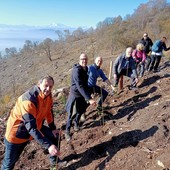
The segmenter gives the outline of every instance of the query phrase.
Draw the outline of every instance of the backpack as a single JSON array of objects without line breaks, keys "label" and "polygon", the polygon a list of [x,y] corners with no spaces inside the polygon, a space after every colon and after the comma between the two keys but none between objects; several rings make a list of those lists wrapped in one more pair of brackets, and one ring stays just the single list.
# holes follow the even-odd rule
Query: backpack
[{"label": "backpack", "polygon": [[163,43],[159,40],[157,40],[153,45],[151,48],[153,52],[161,52],[161,48],[160,48],[162,44]]}]

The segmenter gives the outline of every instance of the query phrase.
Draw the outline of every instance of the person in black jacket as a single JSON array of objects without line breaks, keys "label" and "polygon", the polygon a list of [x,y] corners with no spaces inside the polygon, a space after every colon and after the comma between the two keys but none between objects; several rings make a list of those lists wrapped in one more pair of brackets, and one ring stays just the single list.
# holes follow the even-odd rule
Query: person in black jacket
[{"label": "person in black jacket", "polygon": [[81,53],[79,60],[79,64],[75,64],[73,67],[73,69],[71,77],[71,83],[70,92],[66,105],[66,110],[68,114],[67,122],[66,125],[66,129],[65,138],[68,143],[71,139],[70,131],[72,124],[72,120],[74,123],[74,129],[75,131],[79,131],[80,130],[79,123],[81,116],[86,110],[86,108],[90,105],[96,105],[96,101],[93,100],[91,96],[91,94],[88,88],[88,76],[87,71],[88,73],[87,60],[88,60],[87,55],[83,53],[82,55]]},{"label": "person in black jacket", "polygon": [[146,55],[146,61],[145,70],[149,71],[148,70],[151,62],[150,51],[151,53],[151,48],[153,44],[152,40],[151,39],[150,37],[149,39],[148,33],[144,33],[143,36],[143,37],[140,42],[141,43],[144,45],[144,51]]}]

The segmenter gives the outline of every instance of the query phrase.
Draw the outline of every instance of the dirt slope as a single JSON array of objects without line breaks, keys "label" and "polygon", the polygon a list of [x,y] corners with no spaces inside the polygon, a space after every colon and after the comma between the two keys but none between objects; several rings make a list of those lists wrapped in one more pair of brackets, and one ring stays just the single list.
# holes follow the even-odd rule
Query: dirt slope
[{"label": "dirt slope", "polygon": [[[77,132],[72,131],[73,135],[72,141],[68,144],[65,140],[63,135],[61,142],[61,158],[68,161],[68,166],[62,169],[67,170],[125,170],[163,170],[170,168],[170,136],[169,132],[170,126],[170,62],[164,59],[164,63],[161,63],[161,71],[157,73],[145,73],[145,79],[139,87],[139,94],[129,90],[127,86],[131,82],[125,78],[123,91],[119,96],[111,95],[109,96],[104,104],[110,107],[103,115],[97,115],[96,108],[89,107],[86,113],[86,120],[82,126],[81,131]],[[38,170],[49,169],[48,155],[45,155],[41,147],[32,141],[24,151],[20,159],[17,163],[15,169],[31,170],[35,169]],[[56,123],[59,128],[65,129],[66,113],[56,116]],[[0,143],[0,162],[3,157],[3,143]],[[2,125],[1,132],[1,141],[3,141],[4,130]],[[64,106],[58,105],[58,109]],[[3,125],[4,121],[0,124]]]}]

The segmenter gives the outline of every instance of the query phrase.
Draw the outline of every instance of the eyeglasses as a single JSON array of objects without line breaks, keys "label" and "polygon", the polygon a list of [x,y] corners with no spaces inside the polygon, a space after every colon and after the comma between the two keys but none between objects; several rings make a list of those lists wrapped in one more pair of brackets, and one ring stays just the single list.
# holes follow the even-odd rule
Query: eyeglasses
[{"label": "eyeglasses", "polygon": [[85,60],[86,62],[87,58],[80,58],[80,60]]}]

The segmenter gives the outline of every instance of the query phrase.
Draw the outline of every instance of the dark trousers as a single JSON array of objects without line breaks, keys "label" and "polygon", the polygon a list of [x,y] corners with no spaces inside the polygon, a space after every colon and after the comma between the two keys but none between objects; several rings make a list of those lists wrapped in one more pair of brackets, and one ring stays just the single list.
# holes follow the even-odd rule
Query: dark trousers
[{"label": "dark trousers", "polygon": [[4,158],[2,162],[1,170],[12,170],[14,168],[15,164],[19,158],[20,154],[21,154],[28,142],[23,143],[19,144],[14,144],[9,142],[5,139],[4,138],[5,149],[5,153]]},{"label": "dark trousers", "polygon": [[67,101],[66,106],[66,110],[68,114],[66,125],[66,133],[70,133],[71,125],[72,127],[72,122],[75,121],[73,122],[77,125],[75,126],[79,126],[79,124],[81,116],[86,110],[89,105],[85,100],[84,97],[75,97],[74,94],[70,94]]},{"label": "dark trousers", "polygon": [[154,70],[155,72],[158,68],[159,64],[161,60],[161,57],[163,56],[159,55],[151,55],[151,62],[149,70],[150,71]]},{"label": "dark trousers", "polygon": [[101,106],[102,106],[102,104],[105,100],[108,95],[108,92],[104,89],[96,85],[97,86],[89,87],[90,88],[90,92],[92,93],[96,93],[100,95],[100,97],[98,101],[98,105]]},{"label": "dark trousers", "polygon": [[132,87],[136,87],[135,76],[133,74],[131,69],[122,69],[121,71],[117,76],[117,78],[114,83],[114,86],[118,86],[119,80],[122,75],[126,76],[130,78],[131,78],[131,85]]},{"label": "dark trousers", "polygon": [[148,72],[151,62],[151,56],[146,56],[146,59],[145,68]]},{"label": "dark trousers", "polygon": [[[15,164],[19,158],[22,152],[28,143],[28,142],[23,143],[19,144],[14,144],[10,142],[9,142],[5,139],[4,138],[5,149],[5,153],[4,158],[2,162],[1,170],[12,170],[14,168]],[[47,139],[49,139],[52,143],[58,147],[58,136],[56,139],[54,136],[50,128],[49,128],[45,126],[43,126],[41,130],[41,131]],[[54,156],[51,156],[49,157],[51,164],[56,164],[56,158],[58,157]]]}]

